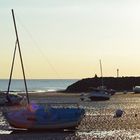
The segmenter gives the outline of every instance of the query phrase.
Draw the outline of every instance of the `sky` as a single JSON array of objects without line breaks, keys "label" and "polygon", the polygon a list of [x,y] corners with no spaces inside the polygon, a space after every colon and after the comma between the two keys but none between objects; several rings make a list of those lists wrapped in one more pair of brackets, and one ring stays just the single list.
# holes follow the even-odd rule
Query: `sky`
[{"label": "sky", "polygon": [[[0,79],[5,79],[9,78],[12,57],[16,39],[12,17],[11,9],[14,9],[20,42],[23,58],[26,76],[29,79],[78,79],[92,77],[96,74],[100,77],[100,68],[99,61],[101,58],[103,70],[103,76],[117,76],[117,69],[119,69],[119,76],[140,76],[140,0],[65,0],[0,0],[0,57],[1,55],[0,64]],[[14,79],[22,78],[22,73],[19,59],[19,55],[17,52],[13,76]]]}]

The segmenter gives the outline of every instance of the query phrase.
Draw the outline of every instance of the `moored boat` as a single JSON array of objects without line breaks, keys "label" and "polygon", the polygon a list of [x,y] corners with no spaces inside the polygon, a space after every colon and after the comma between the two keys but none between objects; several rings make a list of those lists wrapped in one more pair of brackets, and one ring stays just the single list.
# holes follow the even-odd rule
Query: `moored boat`
[{"label": "moored boat", "polygon": [[23,109],[10,112],[5,114],[6,118],[11,126],[16,128],[31,129],[36,129],[34,130],[43,129],[49,130],[64,129],[75,129],[79,124],[84,116],[85,112],[84,109],[70,108],[47,108],[46,110],[46,108],[42,106],[38,106],[35,110],[30,107]]},{"label": "moored boat", "polygon": [[93,101],[100,101],[109,100],[111,95],[105,90],[98,89],[94,89],[93,91],[89,93],[88,98],[89,98]]},{"label": "moored boat", "polygon": [[[14,110],[15,111],[11,110],[9,112],[5,112],[3,113],[11,126],[16,128],[31,129],[45,129],[49,130],[60,129],[68,129],[75,128],[78,126],[85,114],[85,110],[81,108],[78,107],[78,108],[73,107],[69,108],[55,108],[48,105],[47,108],[43,106],[38,105],[34,105],[30,103],[28,90],[27,87],[23,63],[19,41],[17,31],[14,14],[14,12],[12,9],[12,14],[14,23],[17,40],[18,48],[19,50],[21,63],[24,80],[25,88],[26,92],[27,102],[28,103],[26,107],[22,109]],[[11,100],[9,96],[9,94],[7,94],[7,99]]]},{"label": "moored boat", "polygon": [[100,62],[100,66],[101,76],[101,86],[92,90],[88,95],[88,98],[90,98],[92,102],[93,101],[100,101],[109,100],[111,95],[104,85],[103,77],[102,66],[101,60],[98,62]]},{"label": "moored boat", "polygon": [[136,93],[140,93],[140,86],[136,86],[133,88],[133,92]]}]

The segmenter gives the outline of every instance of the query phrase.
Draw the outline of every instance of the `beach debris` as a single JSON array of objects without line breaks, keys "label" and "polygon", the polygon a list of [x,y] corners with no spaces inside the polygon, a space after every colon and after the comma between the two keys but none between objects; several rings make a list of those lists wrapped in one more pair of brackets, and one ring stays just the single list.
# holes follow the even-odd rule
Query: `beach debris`
[{"label": "beach debris", "polygon": [[122,116],[124,112],[123,110],[119,109],[117,109],[115,113],[114,117],[122,117]]}]

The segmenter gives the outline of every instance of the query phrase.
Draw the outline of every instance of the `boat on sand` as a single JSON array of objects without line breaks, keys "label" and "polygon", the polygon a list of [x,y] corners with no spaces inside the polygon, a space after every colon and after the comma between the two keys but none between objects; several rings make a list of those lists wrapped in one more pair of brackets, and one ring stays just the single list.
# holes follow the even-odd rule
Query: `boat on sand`
[{"label": "boat on sand", "polygon": [[14,12],[12,9],[12,14],[15,28],[17,40],[18,47],[20,52],[20,57],[23,74],[26,91],[27,103],[28,103],[26,107],[21,109],[9,111],[10,112],[5,112],[4,114],[7,120],[11,126],[17,128],[30,129],[34,130],[35,129],[39,130],[40,129],[54,130],[57,129],[70,129],[75,128],[78,126],[85,114],[85,110],[81,108],[77,107],[69,107],[65,108],[61,107],[60,108],[56,107],[52,107],[49,103],[47,107],[35,104],[31,104],[29,98],[25,75],[24,70],[22,58],[21,53],[18,36],[17,31],[14,14]]},{"label": "boat on sand", "polygon": [[88,98],[92,100],[90,101],[100,101],[109,100],[111,95],[110,93],[109,95],[109,91],[105,88],[103,81],[102,65],[101,60],[100,59],[100,64],[101,78],[101,86],[97,88],[92,90],[88,95]]},{"label": "boat on sand", "polygon": [[140,86],[136,86],[133,88],[133,92],[136,93],[140,93]]},{"label": "boat on sand", "polygon": [[92,99],[90,100],[93,101],[102,101],[109,100],[111,95],[107,92],[109,91],[103,89],[103,90],[96,88],[98,89],[95,89],[91,92],[89,93],[88,98]]},{"label": "boat on sand", "polygon": [[30,104],[27,108],[14,111],[5,114],[5,116],[9,123],[12,127],[25,129],[36,130],[42,129],[49,130],[53,130],[60,129],[58,130],[65,129],[74,129],[79,125],[81,121],[84,116],[85,112],[83,109],[78,108],[57,108],[49,107],[51,108],[46,108],[43,106],[39,106],[35,109],[33,109],[34,107],[34,105]]}]

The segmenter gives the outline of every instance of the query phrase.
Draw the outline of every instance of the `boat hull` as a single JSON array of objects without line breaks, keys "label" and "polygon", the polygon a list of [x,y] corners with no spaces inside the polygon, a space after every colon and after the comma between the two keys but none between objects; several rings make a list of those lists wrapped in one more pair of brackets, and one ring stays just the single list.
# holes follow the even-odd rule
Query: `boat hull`
[{"label": "boat hull", "polygon": [[133,89],[134,93],[140,93],[140,86],[135,86]]},{"label": "boat hull", "polygon": [[89,98],[93,101],[103,101],[111,99],[109,98],[111,97],[103,97],[97,96],[99,97],[95,96],[90,96]]},{"label": "boat hull", "polygon": [[36,112],[32,112],[28,110],[23,110],[15,111],[7,113],[5,113],[5,116],[10,125],[15,128],[19,128],[31,130],[40,129],[50,130],[63,129],[73,129],[77,127],[81,121],[84,116],[85,113],[83,109],[77,109],[79,110],[71,109],[51,109],[53,110],[49,112],[45,111],[39,114]]},{"label": "boat hull", "polygon": [[109,100],[111,95],[106,92],[107,91],[101,90],[95,90],[91,92],[88,96],[89,99],[93,101],[102,101]]},{"label": "boat hull", "polygon": [[15,128],[25,129],[32,130],[41,130],[39,129],[48,130],[59,130],[70,129],[74,129],[79,125],[80,121],[79,122],[75,121],[71,122],[64,122],[66,123],[62,122],[64,123],[50,124],[45,125],[41,124],[33,125],[26,124],[18,123],[15,121],[14,123],[13,120],[12,120],[10,121],[9,122],[10,126],[11,126]]}]

